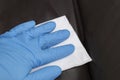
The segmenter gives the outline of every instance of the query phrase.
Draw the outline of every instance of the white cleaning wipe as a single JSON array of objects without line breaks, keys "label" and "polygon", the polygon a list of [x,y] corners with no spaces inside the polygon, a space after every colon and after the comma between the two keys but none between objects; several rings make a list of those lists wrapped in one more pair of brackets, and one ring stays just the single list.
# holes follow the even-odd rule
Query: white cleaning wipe
[{"label": "white cleaning wipe", "polygon": [[[91,61],[92,60],[89,56],[85,49],[81,43],[77,35],[69,22],[66,17],[67,16],[64,16],[60,17],[49,21],[54,21],[56,23],[56,27],[54,31],[53,32],[58,30],[67,29],[70,31],[70,37],[68,39],[61,43],[53,47],[64,45],[67,44],[73,44],[75,47],[75,52],[74,50],[73,54],[70,55],[66,57],[56,61],[50,63],[39,67],[32,70],[32,72],[47,66],[57,65],[57,66],[61,67],[62,71],[75,67],[79,66]],[[42,23],[37,25],[36,26],[42,25],[40,24],[44,24]]]}]

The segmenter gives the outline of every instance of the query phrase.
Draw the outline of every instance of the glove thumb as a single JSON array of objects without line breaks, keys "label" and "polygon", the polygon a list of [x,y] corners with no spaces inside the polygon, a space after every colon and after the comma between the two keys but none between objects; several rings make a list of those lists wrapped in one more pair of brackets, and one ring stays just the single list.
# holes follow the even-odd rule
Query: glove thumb
[{"label": "glove thumb", "polygon": [[57,78],[61,73],[61,69],[57,66],[48,66],[50,67],[46,67],[37,71],[31,73],[23,80],[53,80]]}]

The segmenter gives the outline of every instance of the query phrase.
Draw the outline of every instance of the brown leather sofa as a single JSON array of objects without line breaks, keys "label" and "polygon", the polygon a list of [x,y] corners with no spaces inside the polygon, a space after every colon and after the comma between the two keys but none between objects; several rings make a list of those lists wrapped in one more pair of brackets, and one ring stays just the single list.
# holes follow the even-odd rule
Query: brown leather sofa
[{"label": "brown leather sofa", "polygon": [[31,20],[35,20],[38,23],[44,22],[44,21],[55,18],[60,16],[65,15],[67,16],[70,22],[77,33],[83,44],[86,48],[93,60],[92,62],[79,67],[68,70],[63,72],[62,75],[56,80],[120,80],[120,46],[120,0],[0,0],[0,32],[1,34],[6,31],[10,29],[16,25],[25,21]]}]

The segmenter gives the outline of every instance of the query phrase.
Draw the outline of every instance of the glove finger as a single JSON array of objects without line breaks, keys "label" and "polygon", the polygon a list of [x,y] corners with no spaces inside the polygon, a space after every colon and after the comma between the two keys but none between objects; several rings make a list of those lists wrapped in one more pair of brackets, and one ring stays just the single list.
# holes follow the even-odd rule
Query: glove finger
[{"label": "glove finger", "polygon": [[54,22],[48,22],[46,23],[41,25],[37,27],[35,27],[32,29],[31,29],[28,31],[31,37],[37,37],[41,35],[43,35],[52,31],[53,31],[56,25]]},{"label": "glove finger", "polygon": [[32,21],[25,22],[21,24],[20,24],[13,28],[8,32],[6,33],[11,36],[15,36],[16,35],[29,29],[35,26],[35,21],[32,20]]},{"label": "glove finger", "polygon": [[[59,47],[54,47],[54,48],[51,48],[44,50],[44,54],[41,54],[40,56],[39,55],[37,60],[39,60],[38,63],[40,63],[40,65],[43,65],[53,61],[63,58],[71,54],[71,53],[73,53],[74,50],[74,46],[72,44],[68,44],[69,45],[59,46]],[[38,65],[39,66],[39,65]]]},{"label": "glove finger", "polygon": [[39,43],[41,44],[41,49],[45,49],[55,45],[59,43],[64,41],[65,40],[69,37],[70,33],[68,30],[60,30],[55,32],[54,32],[50,34],[48,34],[42,37],[42,38]]},{"label": "glove finger", "polygon": [[23,80],[53,80],[57,78],[61,73],[61,69],[57,66],[48,66],[50,67],[46,67],[37,71],[31,73]]}]

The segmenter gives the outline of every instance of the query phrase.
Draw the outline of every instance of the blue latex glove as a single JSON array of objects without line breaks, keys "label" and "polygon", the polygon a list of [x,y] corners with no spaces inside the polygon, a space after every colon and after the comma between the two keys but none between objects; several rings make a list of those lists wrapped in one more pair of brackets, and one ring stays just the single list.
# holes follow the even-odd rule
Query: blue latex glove
[{"label": "blue latex glove", "polygon": [[69,55],[70,54],[74,51],[74,46],[71,44],[66,45],[52,48],[52,46],[53,46],[65,40],[69,37],[70,34],[68,30],[61,30],[54,32],[50,32],[54,30],[55,26],[56,26],[54,22],[49,22],[42,25],[36,28],[35,26],[35,22],[34,21],[30,21],[19,25],[7,32],[1,35],[0,36],[0,80],[53,80],[61,74],[61,69],[57,66],[51,66],[44,68],[32,73],[30,73],[33,68],[40,66],[45,64],[62,58]]}]

